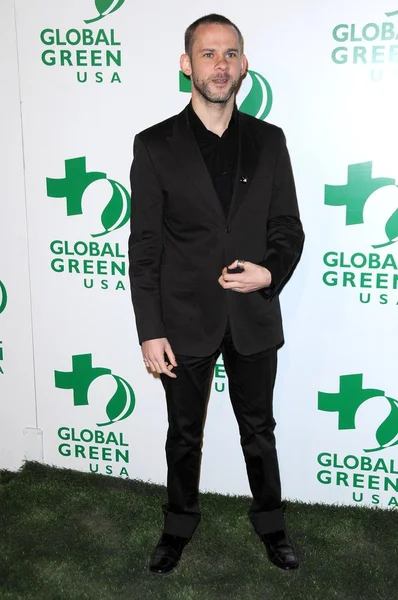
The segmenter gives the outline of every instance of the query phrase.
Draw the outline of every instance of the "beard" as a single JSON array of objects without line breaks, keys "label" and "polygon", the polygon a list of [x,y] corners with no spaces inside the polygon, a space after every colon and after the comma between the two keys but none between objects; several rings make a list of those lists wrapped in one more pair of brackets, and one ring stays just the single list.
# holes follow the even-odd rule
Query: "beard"
[{"label": "beard", "polygon": [[227,79],[229,83],[229,89],[217,92],[211,92],[210,86],[211,82],[218,78],[214,77],[213,79],[201,80],[197,77],[193,70],[192,75],[192,83],[195,88],[207,102],[214,104],[223,104],[228,102],[238,87],[240,82],[240,76],[233,80],[230,75],[225,75],[218,77],[220,78]]}]

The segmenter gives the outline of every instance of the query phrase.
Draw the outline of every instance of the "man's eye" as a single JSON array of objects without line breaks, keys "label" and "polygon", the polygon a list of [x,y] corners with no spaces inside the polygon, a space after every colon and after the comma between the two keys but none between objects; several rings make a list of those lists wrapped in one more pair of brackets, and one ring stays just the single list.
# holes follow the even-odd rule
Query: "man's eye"
[{"label": "man's eye", "polygon": [[227,57],[230,58],[232,58],[236,56],[236,53],[234,52],[229,52],[228,54],[227,52]]},{"label": "man's eye", "polygon": [[211,53],[205,53],[205,55],[203,56],[207,57],[211,57],[214,55]]}]

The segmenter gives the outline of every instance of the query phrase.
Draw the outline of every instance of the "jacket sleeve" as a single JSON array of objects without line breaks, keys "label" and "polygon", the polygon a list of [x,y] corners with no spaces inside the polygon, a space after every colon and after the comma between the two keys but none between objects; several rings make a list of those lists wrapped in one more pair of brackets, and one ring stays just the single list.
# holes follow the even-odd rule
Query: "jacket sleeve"
[{"label": "jacket sleeve", "polygon": [[280,129],[280,137],[275,166],[270,209],[267,227],[267,250],[262,260],[259,264],[270,271],[272,278],[271,286],[260,291],[267,298],[271,298],[279,292],[294,269],[300,257],[304,240],[304,233],[300,219],[295,186],[289,154],[286,145],[286,141],[283,131]]},{"label": "jacket sleeve", "polygon": [[130,174],[131,188],[131,231],[129,239],[129,271],[131,291],[138,335],[140,344],[146,340],[165,337],[165,329],[162,318],[160,291],[160,268],[162,245],[163,193],[149,153],[145,142],[137,135],[134,141],[134,156]]}]

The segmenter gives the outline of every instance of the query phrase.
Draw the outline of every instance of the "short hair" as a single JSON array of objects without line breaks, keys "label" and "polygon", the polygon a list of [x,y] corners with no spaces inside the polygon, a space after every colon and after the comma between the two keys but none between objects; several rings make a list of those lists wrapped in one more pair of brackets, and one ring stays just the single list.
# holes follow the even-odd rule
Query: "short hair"
[{"label": "short hair", "polygon": [[238,34],[240,49],[243,53],[243,37],[238,27],[231,21],[227,18],[223,16],[218,14],[213,13],[202,17],[193,22],[185,31],[185,53],[191,56],[194,40],[194,36],[197,29],[200,25],[209,24],[216,24],[223,25],[232,26]]}]

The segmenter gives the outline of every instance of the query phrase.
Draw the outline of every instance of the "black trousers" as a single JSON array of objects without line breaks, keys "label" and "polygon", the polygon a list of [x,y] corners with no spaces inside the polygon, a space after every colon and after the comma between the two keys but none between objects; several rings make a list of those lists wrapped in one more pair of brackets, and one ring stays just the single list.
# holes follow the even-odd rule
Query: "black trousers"
[{"label": "black trousers", "polygon": [[257,533],[262,534],[284,529],[284,522],[279,471],[274,434],[275,422],[273,416],[273,390],[277,365],[277,352],[276,348],[248,356],[241,355],[235,350],[229,326],[219,349],[209,357],[195,357],[176,355],[178,367],[172,370],[178,375],[175,380],[161,374],[166,396],[169,425],[166,444],[166,454],[168,469],[167,485],[168,501],[163,507],[165,519],[164,532],[190,538],[200,520],[198,493],[203,432],[208,396],[214,368],[218,356],[222,353],[229,384],[230,397],[239,428],[248,477],[253,499],[248,515]]}]

